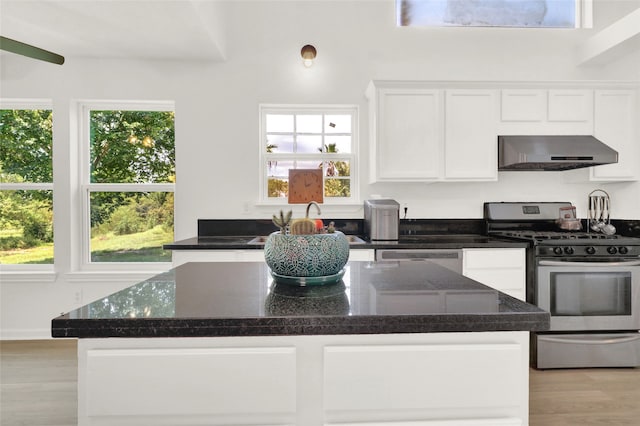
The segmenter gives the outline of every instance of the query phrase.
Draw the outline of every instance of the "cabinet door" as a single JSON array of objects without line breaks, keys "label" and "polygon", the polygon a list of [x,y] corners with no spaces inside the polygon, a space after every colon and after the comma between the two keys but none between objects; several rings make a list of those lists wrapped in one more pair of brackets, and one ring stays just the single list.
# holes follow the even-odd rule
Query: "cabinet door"
[{"label": "cabinet door", "polygon": [[548,97],[548,120],[551,122],[582,122],[591,123],[593,115],[593,92],[590,90],[549,90]]},{"label": "cabinet door", "polygon": [[526,298],[526,264],[525,249],[463,249],[463,275],[524,301]]},{"label": "cabinet door", "polygon": [[377,106],[376,117],[377,125],[374,131],[375,142],[373,167],[374,173],[374,181],[425,181],[436,180],[440,174],[441,152],[441,104],[439,91],[418,89],[383,88],[378,89],[376,99]]},{"label": "cabinet door", "polygon": [[501,93],[501,121],[506,122],[542,122],[546,120],[547,112],[547,94],[545,90],[511,89],[504,89]]},{"label": "cabinet door", "polygon": [[445,102],[445,180],[469,180],[473,181],[490,180],[497,180],[497,130],[498,106],[496,90],[447,90]]},{"label": "cabinet door", "polygon": [[502,89],[501,94],[501,100],[499,133],[505,135],[527,134],[532,135],[568,135],[593,134],[593,91],[584,89]]},{"label": "cabinet door", "polygon": [[[100,424],[120,425],[143,424],[203,424],[203,418],[209,424],[254,424],[256,417],[272,425],[283,413],[294,414],[296,410],[296,347],[231,347],[227,348],[145,348],[89,350],[78,359],[82,367],[79,372],[79,416],[82,424],[94,424],[84,420],[90,420]],[[222,422],[225,418],[233,421]]]},{"label": "cabinet door", "polygon": [[591,168],[591,179],[598,181],[637,180],[639,175],[640,144],[637,140],[637,130],[638,114],[636,102],[636,92],[632,90],[597,90],[595,94],[595,113],[594,136],[618,152],[619,156],[617,164],[599,166]]}]

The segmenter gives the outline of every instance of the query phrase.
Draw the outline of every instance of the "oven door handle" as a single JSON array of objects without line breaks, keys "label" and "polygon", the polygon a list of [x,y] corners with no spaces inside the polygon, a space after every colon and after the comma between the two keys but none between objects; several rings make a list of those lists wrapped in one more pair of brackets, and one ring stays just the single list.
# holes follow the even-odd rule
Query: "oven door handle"
[{"label": "oven door handle", "polygon": [[623,343],[632,342],[640,339],[640,335],[636,336],[614,337],[608,336],[604,338],[599,340],[589,339],[581,339],[561,337],[557,338],[552,337],[548,336],[540,337],[542,339],[549,342],[571,344],[578,344],[597,345],[606,344]]},{"label": "oven door handle", "polygon": [[538,264],[541,266],[577,266],[598,267],[621,266],[640,266],[640,260],[635,260],[619,262],[580,262],[544,260],[540,260]]}]

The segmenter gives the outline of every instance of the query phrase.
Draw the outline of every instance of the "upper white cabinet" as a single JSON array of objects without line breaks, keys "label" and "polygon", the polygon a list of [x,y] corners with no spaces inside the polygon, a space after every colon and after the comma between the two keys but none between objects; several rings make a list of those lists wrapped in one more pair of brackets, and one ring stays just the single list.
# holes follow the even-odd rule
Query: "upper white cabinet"
[{"label": "upper white cabinet", "polygon": [[375,141],[373,146],[371,176],[371,181],[430,181],[437,180],[441,173],[442,136],[441,95],[439,91],[416,88],[392,87],[372,88],[375,101],[370,103],[370,108],[373,126],[371,134]]},{"label": "upper white cabinet", "polygon": [[600,166],[565,173],[565,179],[583,181],[624,181],[637,180],[640,176],[639,112],[637,103],[638,91],[637,85],[621,82],[612,83],[548,82],[515,84],[511,83],[400,81],[373,81],[366,92],[370,102],[371,150],[370,182],[415,182],[488,181],[497,180],[497,135],[593,135],[619,152],[619,164]]},{"label": "upper white cabinet", "polygon": [[550,135],[567,134],[585,135],[593,133],[593,90],[583,89],[501,89],[501,96],[499,134],[508,135]]},{"label": "upper white cabinet", "polygon": [[496,123],[498,107],[496,92],[489,90],[452,90],[429,87],[421,83],[393,82],[372,82],[367,92],[370,102],[371,136],[371,182],[429,182],[449,180],[495,180],[497,176],[497,142]]},{"label": "upper white cabinet", "polygon": [[604,165],[591,168],[590,177],[592,181],[614,181],[637,180],[640,175],[640,141],[638,141],[638,127],[639,119],[637,109],[637,92],[633,90],[595,90],[595,113],[594,136],[605,143],[618,152],[618,164]]},{"label": "upper white cabinet", "polygon": [[445,180],[467,180],[476,181],[497,179],[497,116],[498,112],[497,91],[471,89],[467,90],[446,90],[445,109]]},{"label": "upper white cabinet", "polygon": [[547,93],[543,90],[528,90],[509,89],[501,91],[501,122],[542,122],[546,120],[546,115]]}]

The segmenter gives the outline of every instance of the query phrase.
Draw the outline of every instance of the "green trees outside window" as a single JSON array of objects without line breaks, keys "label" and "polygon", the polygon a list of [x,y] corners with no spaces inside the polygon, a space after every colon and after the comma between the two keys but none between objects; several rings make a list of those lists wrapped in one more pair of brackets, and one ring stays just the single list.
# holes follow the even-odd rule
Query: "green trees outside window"
[{"label": "green trees outside window", "polygon": [[53,115],[51,110],[43,109],[1,109],[0,114],[0,184],[2,188],[0,192],[0,264],[53,264],[53,205],[52,128]]},{"label": "green trees outside window", "polygon": [[[90,258],[92,262],[170,262],[170,252],[161,250],[163,244],[173,241],[175,160],[174,111],[162,111],[90,110],[88,118],[88,141],[83,141],[89,154],[88,175],[82,187],[88,196]],[[52,133],[53,113],[47,109],[0,109],[0,264],[15,264],[53,263],[53,137]]]},{"label": "green trees outside window", "polygon": [[[156,190],[155,184],[173,184],[175,180],[175,139],[173,111],[150,111],[90,110],[89,147],[90,151],[89,192],[90,219],[91,225],[90,256],[91,262],[166,262],[171,260],[170,252],[162,249],[163,244],[173,241],[174,209],[173,191]],[[119,188],[126,184],[126,191]]]}]

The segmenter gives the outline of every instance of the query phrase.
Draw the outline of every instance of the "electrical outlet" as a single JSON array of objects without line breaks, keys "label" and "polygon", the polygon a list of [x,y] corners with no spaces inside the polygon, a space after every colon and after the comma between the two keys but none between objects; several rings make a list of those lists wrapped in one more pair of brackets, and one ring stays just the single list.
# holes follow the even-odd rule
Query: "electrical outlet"
[{"label": "electrical outlet", "polygon": [[79,290],[74,293],[74,302],[79,304],[82,303],[82,290]]}]

